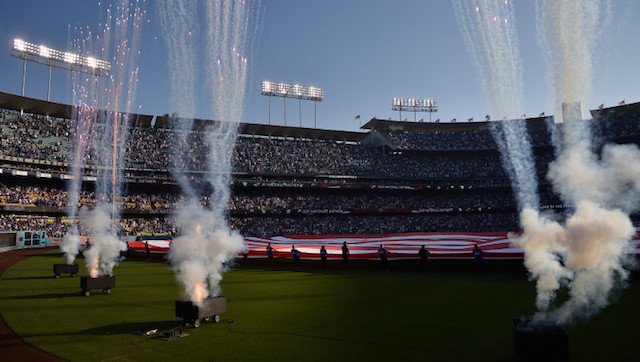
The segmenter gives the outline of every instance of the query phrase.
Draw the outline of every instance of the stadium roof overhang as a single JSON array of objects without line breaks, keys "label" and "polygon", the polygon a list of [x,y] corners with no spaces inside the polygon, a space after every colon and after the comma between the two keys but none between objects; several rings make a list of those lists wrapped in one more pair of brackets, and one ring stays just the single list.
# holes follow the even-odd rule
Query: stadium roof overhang
[{"label": "stadium roof overhang", "polygon": [[[353,142],[359,142],[366,137],[369,133],[345,131],[258,124],[250,123],[240,123],[240,134],[276,137],[318,139]],[[444,122],[440,123],[426,122],[404,122],[387,119],[373,118],[362,127],[362,129],[382,131],[399,130],[424,132],[481,130],[487,128],[490,122],[462,122],[452,123]],[[73,115],[73,109],[71,105],[46,101],[7,93],[0,91],[0,108],[67,119],[71,119]],[[624,116],[628,114],[640,113],[640,102],[590,111],[594,119],[610,116]],[[133,124],[138,127],[151,127],[153,123],[156,128],[171,128],[170,117],[167,115],[155,117],[155,125],[153,121],[155,116],[139,114],[131,114]],[[539,126],[544,124],[546,117],[527,118],[527,126]],[[212,120],[194,119],[194,126],[201,129],[216,122]]]},{"label": "stadium roof overhang", "polygon": [[[310,128],[270,125],[250,123],[241,123],[239,129],[239,133],[245,135],[254,135],[272,137],[278,137],[312,139],[354,142],[359,142],[367,135],[366,133],[334,130],[329,130]],[[172,117],[165,115],[156,117],[155,128],[171,128],[172,121]],[[194,129],[201,130],[214,124],[219,121],[199,119],[194,119]]]},{"label": "stadium roof overhang", "polygon": [[[427,122],[428,123],[418,122],[414,122],[398,121],[387,119],[372,118],[369,122],[362,126],[363,129],[367,129],[379,131],[403,131],[422,132],[467,131],[488,129],[490,122],[485,121],[481,122],[465,122],[451,123],[447,122],[443,123]],[[527,126],[536,126],[544,124],[546,117],[538,117],[534,118],[527,118]]]},{"label": "stadium roof overhang", "polygon": [[[486,129],[492,121],[474,122],[459,122],[453,123],[445,122],[441,123],[427,122],[414,122],[398,121],[387,119],[372,118],[369,122],[362,126],[363,129],[382,131],[403,131],[426,132],[451,131],[465,131]],[[590,111],[591,116],[595,119],[603,118],[612,116],[621,117],[640,113],[640,102],[629,104],[594,110]],[[553,118],[553,115],[548,117],[535,117],[526,119],[527,127],[544,126],[547,118]]]},{"label": "stadium roof overhang", "polygon": [[623,117],[628,115],[639,114],[640,112],[640,102],[635,102],[637,103],[628,104],[612,107],[593,110],[590,111],[591,115],[594,119],[605,118],[610,116]]},{"label": "stadium roof overhang", "polygon": [[[70,105],[52,102],[0,92],[0,107],[7,109],[41,115],[45,115],[58,118],[69,119],[73,118],[73,107]],[[149,127],[153,119],[153,115],[133,114],[132,112],[130,120],[133,125],[140,127]]]},{"label": "stadium roof overhang", "polygon": [[[241,123],[239,130],[241,134],[277,137],[318,139],[339,141],[358,142],[366,136],[366,133],[345,131],[270,125],[247,123]],[[3,92],[0,92],[0,107],[6,109],[67,119],[73,118],[73,107],[70,105],[46,101],[12,94]],[[171,128],[170,116],[166,115],[162,116],[157,116],[138,114],[130,114],[132,125],[139,127],[151,127],[152,125],[156,128]],[[214,124],[218,121],[199,119],[194,119],[194,129],[203,129],[208,125]]]},{"label": "stadium roof overhang", "polygon": [[44,115],[48,115],[53,117],[70,119],[72,114],[72,107],[69,105],[58,103],[45,101],[27,97],[20,96],[2,92],[0,92],[0,106],[5,109],[19,111],[23,111],[29,113]]}]

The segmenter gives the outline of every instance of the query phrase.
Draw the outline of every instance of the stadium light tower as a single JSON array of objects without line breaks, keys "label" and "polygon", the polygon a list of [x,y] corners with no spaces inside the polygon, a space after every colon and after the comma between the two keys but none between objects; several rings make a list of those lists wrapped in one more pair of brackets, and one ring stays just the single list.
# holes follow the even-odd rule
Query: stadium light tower
[{"label": "stadium light tower", "polygon": [[401,115],[402,111],[407,111],[414,112],[414,122],[416,119],[416,112],[429,112],[430,117],[429,120],[431,122],[431,112],[437,112],[438,108],[437,100],[423,99],[413,99],[397,98],[393,98],[392,103],[392,110],[399,110],[400,120],[403,120]]},{"label": "stadium light tower", "polygon": [[262,81],[262,90],[261,94],[269,97],[269,124],[271,124],[271,104],[270,100],[271,96],[276,96],[284,98],[284,124],[286,127],[286,98],[294,98],[299,100],[300,120],[300,126],[302,126],[302,112],[301,108],[302,100],[309,100],[314,102],[314,127],[317,128],[317,102],[322,101],[323,97],[323,89],[321,88],[307,86],[303,86],[296,84],[277,83],[268,81]]},{"label": "stadium light tower", "polygon": [[22,88],[21,95],[24,96],[25,81],[26,75],[26,62],[28,61],[49,66],[49,73],[47,97],[47,101],[50,101],[51,76],[51,69],[54,67],[72,71],[74,75],[74,89],[75,87],[75,72],[81,72],[91,74],[95,76],[106,76],[111,68],[110,62],[90,57],[86,57],[75,53],[65,52],[49,48],[43,45],[38,45],[26,42],[20,39],[14,39],[12,54],[15,58],[23,59],[23,67]]}]

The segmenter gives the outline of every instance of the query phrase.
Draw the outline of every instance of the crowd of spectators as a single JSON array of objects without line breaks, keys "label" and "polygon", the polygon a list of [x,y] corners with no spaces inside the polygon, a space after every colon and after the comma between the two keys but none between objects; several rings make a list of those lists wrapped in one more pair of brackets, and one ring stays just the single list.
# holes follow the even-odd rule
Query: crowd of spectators
[{"label": "crowd of spectators", "polygon": [[67,226],[67,220],[60,217],[50,217],[39,215],[25,215],[0,213],[0,231],[14,231],[37,230],[46,230],[51,237],[62,237],[68,229]]},{"label": "crowd of spectators", "polygon": [[[385,131],[381,132],[398,149],[434,151],[426,154],[387,153],[380,149],[347,143],[323,140],[302,140],[244,136],[238,137],[232,154],[223,155],[222,159],[231,158],[232,171],[256,174],[314,175],[322,174],[345,175],[365,177],[418,178],[500,178],[506,176],[491,130],[485,129],[460,131]],[[108,139],[93,139],[100,136],[109,135],[106,124],[93,121],[74,121],[31,115],[20,115],[14,112],[0,111],[1,139],[0,154],[54,161],[74,161],[65,158],[81,155],[87,165],[110,165],[111,153],[100,150],[113,147]],[[220,141],[214,133],[198,132],[185,132],[151,128],[132,128],[124,145],[125,155],[125,169],[168,170],[178,166],[185,170],[198,171],[207,170],[207,156],[212,145]],[[596,136],[602,139],[613,139],[626,135],[638,135],[637,115],[626,115],[621,117],[607,117],[593,122]],[[546,126],[528,127],[533,146],[549,146],[552,140]],[[539,174],[544,174],[548,158],[553,156],[550,149],[538,165],[541,169]],[[557,132],[561,132],[561,126],[555,126]],[[188,152],[175,152],[180,149]]]},{"label": "crowd of spectators", "polygon": [[[426,131],[422,132],[418,131],[388,130],[379,132],[387,138],[396,149],[403,150],[446,151],[496,150],[497,146],[492,132],[492,128],[498,128],[501,123],[496,122],[489,123],[489,127],[473,130],[447,131]],[[551,137],[546,126],[531,126],[526,128],[531,143],[533,147],[548,146],[551,144]],[[510,120],[509,122],[525,122],[525,120]]]},{"label": "crowd of spectators", "polygon": [[67,126],[69,121],[36,115],[21,115],[18,113],[5,110],[0,110],[0,147],[1,153],[7,156],[30,158],[31,159],[44,159],[54,161],[64,161],[68,150],[69,134]]},{"label": "crowd of spectators", "polygon": [[[227,206],[230,211],[230,225],[245,235],[267,237],[284,234],[393,233],[417,231],[485,231],[518,229],[516,201],[508,188],[493,191],[486,189],[443,191],[321,191],[317,190],[259,191],[239,188],[235,190]],[[282,175],[292,181],[298,176],[335,175],[366,177],[385,182],[392,179],[407,181],[423,180],[508,179],[490,129],[464,131],[428,132],[386,131],[381,133],[399,150],[415,152],[386,152],[382,149],[337,141],[270,138],[244,135],[238,136],[235,149],[222,152],[221,160],[230,158],[232,171],[268,178]],[[52,161],[74,162],[70,157],[80,157],[87,166],[109,165],[110,152],[100,151],[110,146],[108,125],[94,118],[75,121],[0,110],[0,155]],[[214,145],[220,141],[214,133],[175,131],[151,128],[133,128],[121,146],[124,151],[125,174],[133,175],[137,172],[161,173],[176,167],[196,173],[212,167],[207,159],[210,149],[226,149]],[[123,233],[137,235],[174,235],[179,232],[168,215],[184,201],[179,191],[170,189],[129,190],[116,201],[123,211],[119,226]],[[62,215],[69,202],[68,192],[61,187],[47,184],[0,183],[0,204],[54,208],[48,214]],[[0,230],[48,229],[56,236],[64,235],[68,222],[65,216],[14,215],[6,211],[0,214]],[[624,137],[638,137],[638,114],[625,114],[619,117],[606,115],[593,121],[594,137],[603,142]],[[550,132],[546,125],[528,128],[533,147],[545,146],[535,153],[537,176],[543,178],[553,157]],[[110,200],[110,195],[82,189],[78,206],[92,207]],[[554,208],[561,202],[551,191],[541,194],[543,208]],[[210,200],[203,196],[200,201],[203,207],[210,207]],[[551,133],[562,133],[562,126],[555,126]]]},{"label": "crowd of spectators", "polygon": [[[451,131],[415,131],[393,130],[378,131],[398,150],[450,151],[496,150],[497,146],[492,129],[499,129],[502,123],[492,121],[487,128],[473,130]],[[639,136],[638,121],[640,114],[631,112],[621,115],[616,114],[614,110],[601,114],[594,119],[582,121],[587,123],[587,127],[592,129],[595,142],[610,142],[620,137]],[[556,134],[558,138],[562,138],[563,128],[563,123],[555,124],[553,118],[547,118],[545,123],[541,125],[530,126],[526,128],[530,142],[533,147],[546,147],[553,146],[553,138],[552,134]],[[506,122],[526,122],[522,120],[511,120]]]},{"label": "crowd of spectators", "polygon": [[506,231],[519,230],[517,213],[493,213],[477,212],[475,213],[438,214],[405,214],[383,215],[326,215],[279,217],[261,217],[231,218],[231,225],[243,235],[259,237],[271,237],[276,235],[299,234],[311,235],[318,234],[372,234],[418,232],[456,232]]},{"label": "crowd of spectators", "polygon": [[[325,215],[272,217],[274,216],[231,217],[229,221],[231,228],[238,231],[244,236],[263,237],[292,234],[371,234],[417,232],[448,232],[459,231],[464,232],[518,230],[517,216],[513,213],[479,213],[441,214],[421,214],[417,215],[407,214],[381,215]],[[48,230],[50,237],[63,237],[70,224],[68,217],[47,217],[32,215],[0,214],[0,231],[33,230]],[[124,235],[153,236],[174,236],[179,234],[179,230],[174,226],[172,218],[156,217],[151,218],[133,217],[117,219],[118,232]]]},{"label": "crowd of spectators", "polygon": [[[227,208],[234,214],[289,214],[293,213],[314,214],[337,212],[360,212],[364,211],[391,212],[398,210],[430,211],[437,210],[445,212],[501,210],[512,210],[516,208],[515,200],[509,190],[491,191],[480,189],[469,190],[417,191],[332,191],[328,190],[268,191],[264,190],[248,192],[239,190],[231,195]],[[60,209],[59,213],[68,206],[69,199],[67,190],[55,187],[35,185],[23,186],[18,184],[6,185],[0,182],[0,205],[42,206]],[[170,214],[186,200],[178,191],[136,192],[131,190],[119,198],[117,204],[125,213],[129,210],[154,211],[149,213]],[[79,196],[79,206],[95,207],[99,203],[111,202],[110,195],[96,195],[96,191],[82,190]],[[546,192],[541,195],[544,207],[558,202],[552,192]],[[203,207],[211,207],[208,196],[202,196],[200,202]]]}]

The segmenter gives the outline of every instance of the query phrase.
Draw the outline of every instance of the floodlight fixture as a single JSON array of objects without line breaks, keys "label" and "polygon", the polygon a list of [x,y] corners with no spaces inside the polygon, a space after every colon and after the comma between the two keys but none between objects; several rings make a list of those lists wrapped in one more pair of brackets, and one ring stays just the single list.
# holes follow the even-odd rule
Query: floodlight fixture
[{"label": "floodlight fixture", "polygon": [[12,56],[23,60],[22,96],[24,96],[24,90],[26,74],[26,62],[28,61],[49,66],[49,80],[48,85],[47,100],[49,100],[51,81],[51,68],[54,67],[77,72],[81,72],[91,74],[95,76],[107,76],[111,66],[108,61],[100,60],[93,57],[86,57],[78,54],[56,50],[43,45],[38,45],[24,41],[20,39],[14,39]]},{"label": "floodlight fixture", "polygon": [[300,100],[300,126],[302,126],[302,119],[301,100],[309,100],[314,102],[314,127],[317,127],[317,102],[322,101],[323,99],[323,89],[321,88],[309,86],[304,86],[297,84],[280,83],[268,81],[263,81],[262,83],[261,94],[269,97],[269,124],[271,124],[271,111],[270,98],[273,96],[284,98],[284,122],[286,127],[286,98],[292,98]]},{"label": "floodlight fixture", "polygon": [[429,99],[417,99],[397,98],[393,98],[392,105],[392,110],[402,111],[423,112],[436,112],[438,107],[437,101]]},{"label": "floodlight fixture", "polygon": [[18,58],[42,64],[70,70],[83,72],[101,76],[106,76],[111,67],[110,62],[97,59],[93,57],[87,57],[77,54],[61,51],[44,46],[26,42],[20,39],[14,39],[14,42],[12,55]]},{"label": "floodlight fixture", "polygon": [[302,86],[297,84],[277,83],[268,81],[264,81],[262,84],[262,95],[271,96],[275,96],[287,98],[292,98],[304,100],[319,101],[323,101],[323,90],[322,88],[307,86]]},{"label": "floodlight fixture", "polygon": [[430,120],[431,118],[431,112],[438,112],[438,104],[437,100],[427,99],[398,98],[392,98],[392,110],[400,112],[400,120],[402,120],[401,112],[403,111],[414,112],[414,120],[415,120],[417,112],[430,112]]}]

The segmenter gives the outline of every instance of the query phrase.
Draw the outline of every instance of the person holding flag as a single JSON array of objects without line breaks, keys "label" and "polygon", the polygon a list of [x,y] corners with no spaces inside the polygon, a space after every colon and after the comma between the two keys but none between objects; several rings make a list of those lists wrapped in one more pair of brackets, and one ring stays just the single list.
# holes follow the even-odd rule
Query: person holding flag
[{"label": "person holding flag", "polygon": [[323,269],[326,269],[327,267],[327,251],[324,245],[322,245],[320,251],[320,255]]},{"label": "person holding flag", "polygon": [[342,249],[342,253],[344,269],[347,270],[348,270],[349,264],[349,249],[347,245],[346,240],[343,244]]},{"label": "person holding flag", "polygon": [[476,270],[478,274],[483,274],[484,268],[484,263],[483,252],[481,248],[476,244],[472,250],[476,266]]},{"label": "person holding flag", "polygon": [[428,270],[429,263],[428,256],[431,255],[430,251],[424,247],[426,246],[422,244],[421,250],[420,248],[418,255],[419,253],[421,263],[421,267],[422,271],[424,271]]},{"label": "person holding flag", "polygon": [[296,269],[299,269],[300,267],[300,257],[299,252],[295,247],[295,245],[292,245],[292,247],[291,251],[294,261],[295,261]]},{"label": "person holding flag", "polygon": [[274,249],[271,245],[271,243],[268,243],[267,248],[266,246],[267,254],[268,258],[270,263],[272,263],[273,259],[273,255]]},{"label": "person holding flag", "polygon": [[379,249],[378,250],[378,251],[383,269],[386,272],[388,272],[388,260],[387,256],[388,250],[381,244]]}]

